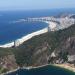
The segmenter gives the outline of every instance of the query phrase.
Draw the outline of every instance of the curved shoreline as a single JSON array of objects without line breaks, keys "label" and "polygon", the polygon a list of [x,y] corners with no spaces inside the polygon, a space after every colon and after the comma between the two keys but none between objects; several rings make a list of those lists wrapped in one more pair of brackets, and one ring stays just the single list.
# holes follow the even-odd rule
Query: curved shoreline
[{"label": "curved shoreline", "polygon": [[20,69],[21,68],[16,68],[18,69],[11,70],[5,73],[0,74],[1,75],[5,75],[16,71]]},{"label": "curved shoreline", "polygon": [[41,68],[47,66],[51,64],[47,64],[45,65],[35,67],[31,66],[27,67],[18,67],[17,69],[11,70],[5,73],[0,74],[3,75],[9,74],[16,71],[20,69],[23,69],[28,70]]},{"label": "curved shoreline", "polygon": [[66,63],[64,64],[48,64],[40,66],[34,67],[33,66],[27,67],[23,67],[22,69],[30,70],[33,69],[41,68],[47,66],[52,66],[64,69],[71,71],[75,73],[75,67],[70,64]]},{"label": "curved shoreline", "polygon": [[[16,44],[18,44],[15,46],[18,46],[22,44],[24,42],[28,40],[37,35],[40,35],[45,33],[49,31],[53,31],[57,31],[61,29],[61,30],[67,28],[71,26],[71,25],[67,27],[62,27],[62,24],[61,27],[58,27],[56,28],[55,24],[50,22],[44,21],[44,22],[48,24],[48,26],[40,30],[33,32],[22,37],[16,40],[15,39]],[[13,42],[15,41],[8,43],[1,45],[0,46],[2,48],[8,48],[13,47],[15,43]],[[55,30],[53,30],[53,29],[54,29]]]},{"label": "curved shoreline", "polygon": [[48,64],[40,66],[35,67],[31,66],[27,67],[21,67],[23,68],[19,67],[16,69],[9,71],[5,73],[0,74],[3,75],[9,74],[18,70],[21,69],[29,70],[41,68],[47,66],[51,66],[61,68],[75,73],[75,67],[73,67],[69,65],[68,64],[69,63],[64,64]]},{"label": "curved shoreline", "polygon": [[71,64],[66,63],[64,64],[56,64],[52,65],[63,69],[65,69],[71,71],[75,73],[75,66],[74,66]]},{"label": "curved shoreline", "polygon": [[[24,42],[28,40],[37,35],[40,35],[45,33],[48,32],[48,27],[46,27],[42,29],[31,33],[24,36],[16,40],[15,40],[18,44],[18,46]],[[12,42],[1,45],[0,46],[2,48],[9,48],[14,46],[14,41]],[[49,24],[46,22],[45,22],[45,23]]]}]

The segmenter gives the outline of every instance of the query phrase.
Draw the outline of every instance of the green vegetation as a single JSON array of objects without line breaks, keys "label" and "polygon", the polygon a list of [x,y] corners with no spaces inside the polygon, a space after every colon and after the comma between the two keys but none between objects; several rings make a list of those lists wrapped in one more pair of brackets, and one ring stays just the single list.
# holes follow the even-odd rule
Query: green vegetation
[{"label": "green vegetation", "polygon": [[[3,49],[5,48],[0,48],[0,57],[2,57],[8,55],[14,54],[16,59],[17,64],[21,66],[26,65],[26,66],[31,65],[35,63],[34,61],[36,61],[42,56],[40,55],[44,56],[44,55],[46,52],[48,56],[49,55],[55,50],[56,50],[56,49],[61,47],[62,42],[65,42],[66,39],[70,37],[75,36],[75,25],[72,25],[72,26],[66,29],[54,32],[50,32],[37,36],[36,36],[29,40],[25,42],[21,45],[19,47],[13,48],[9,48]],[[36,56],[34,58],[35,53],[40,49],[40,51],[43,47],[47,47],[46,50],[45,52],[44,50],[44,52],[40,54],[40,53]],[[66,58],[66,54],[65,57],[62,53],[62,57],[66,60],[68,60]],[[43,58],[45,57],[41,57]]]},{"label": "green vegetation", "polygon": [[7,72],[8,70],[4,68],[0,68],[0,74],[3,73]]},{"label": "green vegetation", "polygon": [[12,50],[14,49],[11,48],[0,48],[0,57],[7,56],[7,55],[11,55],[12,54]]}]

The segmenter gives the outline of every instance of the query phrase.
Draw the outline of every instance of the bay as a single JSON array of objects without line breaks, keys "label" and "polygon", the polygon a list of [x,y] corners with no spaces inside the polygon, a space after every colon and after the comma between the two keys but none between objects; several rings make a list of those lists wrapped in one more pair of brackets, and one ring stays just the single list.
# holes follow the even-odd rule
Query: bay
[{"label": "bay", "polygon": [[45,66],[40,68],[28,70],[22,69],[20,69],[17,71],[6,75],[75,75],[75,73],[68,70],[57,67],[53,66]]}]

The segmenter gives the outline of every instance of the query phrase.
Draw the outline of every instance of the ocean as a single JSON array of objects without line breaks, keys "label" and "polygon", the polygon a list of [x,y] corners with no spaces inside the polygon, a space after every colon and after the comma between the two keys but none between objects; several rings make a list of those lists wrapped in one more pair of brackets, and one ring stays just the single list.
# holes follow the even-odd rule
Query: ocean
[{"label": "ocean", "polygon": [[[57,16],[57,17],[64,13],[68,13],[75,14],[75,9],[73,8],[71,9],[57,9],[43,10],[34,10],[20,11],[0,11],[0,45],[3,44],[10,42],[11,42],[26,35],[36,31],[39,30],[40,30],[48,26],[49,25],[43,22],[15,22],[22,19],[25,19],[29,17],[37,17],[52,16]],[[51,66],[47,66],[45,67],[40,68],[36,69],[34,69],[27,71],[29,70],[19,70],[10,74],[7,75],[75,75],[75,73],[72,72],[67,70]]]},{"label": "ocean", "polygon": [[19,20],[25,19],[31,17],[38,17],[53,16],[57,16],[57,18],[60,14],[67,13],[75,13],[75,10],[73,9],[52,9],[48,10],[31,10],[23,11],[25,10],[19,11],[0,11],[0,45],[8,43],[16,40],[17,39],[22,37],[26,35],[36,31],[39,30],[40,30],[48,26],[49,25],[43,22],[15,22],[17,21],[21,21]]}]

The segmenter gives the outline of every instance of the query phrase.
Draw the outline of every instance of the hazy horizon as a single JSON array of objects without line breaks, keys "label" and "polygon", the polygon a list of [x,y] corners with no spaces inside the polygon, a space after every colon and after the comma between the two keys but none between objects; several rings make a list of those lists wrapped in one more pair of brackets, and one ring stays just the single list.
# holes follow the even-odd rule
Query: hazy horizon
[{"label": "hazy horizon", "polygon": [[53,0],[36,0],[38,1],[32,0],[0,0],[0,10],[34,10],[47,9],[54,9],[67,8],[75,8],[75,0],[62,0],[64,1],[60,0],[55,0],[57,1]]}]

